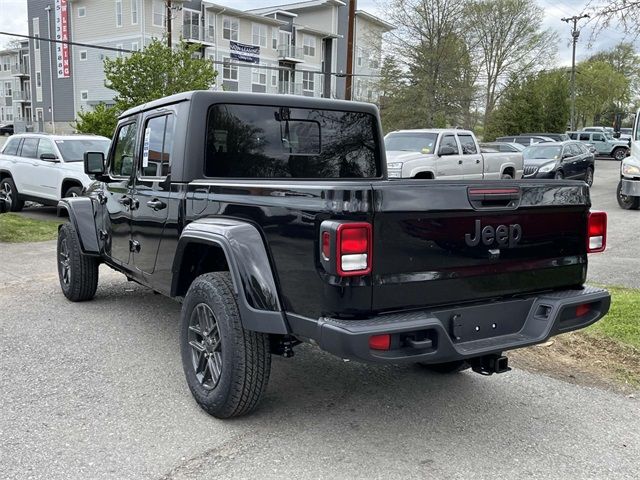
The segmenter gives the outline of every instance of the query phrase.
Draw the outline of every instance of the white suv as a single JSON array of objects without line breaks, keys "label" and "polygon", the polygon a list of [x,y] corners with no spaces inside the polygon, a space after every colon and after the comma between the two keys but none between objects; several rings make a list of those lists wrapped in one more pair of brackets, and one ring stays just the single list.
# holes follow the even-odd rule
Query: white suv
[{"label": "white suv", "polygon": [[47,205],[56,205],[60,198],[79,195],[92,181],[84,172],[83,159],[85,151],[102,151],[106,155],[111,141],[107,137],[87,135],[16,134],[8,139],[0,153],[0,195],[6,199],[9,211],[18,211],[23,208],[25,199]]}]

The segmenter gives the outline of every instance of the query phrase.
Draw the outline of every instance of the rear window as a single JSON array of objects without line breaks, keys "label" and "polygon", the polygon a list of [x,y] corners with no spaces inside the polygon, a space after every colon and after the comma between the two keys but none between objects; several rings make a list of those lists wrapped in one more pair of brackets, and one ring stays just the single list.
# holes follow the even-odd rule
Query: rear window
[{"label": "rear window", "polygon": [[205,169],[205,177],[263,178],[374,178],[381,176],[379,147],[376,118],[368,113],[270,106],[238,105],[223,104],[212,106],[208,112]]}]

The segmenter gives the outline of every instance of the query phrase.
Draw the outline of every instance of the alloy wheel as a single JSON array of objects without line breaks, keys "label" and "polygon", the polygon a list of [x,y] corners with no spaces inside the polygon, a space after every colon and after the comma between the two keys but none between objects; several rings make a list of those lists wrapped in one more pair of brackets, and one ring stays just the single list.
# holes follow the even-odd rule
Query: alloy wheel
[{"label": "alloy wheel", "polygon": [[69,253],[67,239],[63,238],[60,243],[59,254],[60,276],[62,281],[65,285],[69,285],[71,280],[71,271]]},{"label": "alloy wheel", "polygon": [[10,184],[6,182],[0,184],[0,197],[4,198],[8,201],[9,205],[8,211],[9,209],[10,211],[13,204],[13,192]]},{"label": "alloy wheel", "polygon": [[206,303],[200,303],[192,311],[189,324],[188,341],[191,348],[191,354],[192,364],[196,377],[199,382],[205,389],[210,390],[214,389],[219,382],[222,371],[223,364],[222,359],[222,344],[220,334],[219,327],[212,310]]}]

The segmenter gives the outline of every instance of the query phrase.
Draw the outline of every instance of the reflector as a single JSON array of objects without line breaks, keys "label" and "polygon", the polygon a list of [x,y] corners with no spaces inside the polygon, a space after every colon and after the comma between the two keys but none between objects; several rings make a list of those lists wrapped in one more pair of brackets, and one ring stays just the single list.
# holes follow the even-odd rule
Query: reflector
[{"label": "reflector", "polygon": [[390,350],[390,334],[382,334],[380,335],[376,335],[369,337],[369,345],[370,349],[377,350]]}]

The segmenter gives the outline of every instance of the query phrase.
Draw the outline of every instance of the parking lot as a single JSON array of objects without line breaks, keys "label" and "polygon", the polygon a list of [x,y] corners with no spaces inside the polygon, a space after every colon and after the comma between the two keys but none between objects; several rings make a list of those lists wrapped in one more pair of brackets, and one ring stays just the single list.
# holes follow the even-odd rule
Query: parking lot
[{"label": "parking lot", "polygon": [[[0,244],[0,478],[92,479],[115,478],[431,478],[636,478],[640,465],[640,398],[577,385],[516,369],[508,374],[486,377],[467,372],[453,376],[436,376],[413,366],[372,366],[342,361],[310,347],[299,348],[294,359],[274,358],[268,394],[255,415],[224,422],[204,414],[193,400],[184,381],[179,354],[177,324],[180,305],[126,281],[124,277],[102,266],[98,295],[92,303],[72,304],[64,299],[57,283],[54,241],[37,244]],[[592,193],[593,207],[609,213],[609,251],[591,258],[589,278],[592,282],[640,287],[639,231],[640,211],[622,211],[615,200],[619,162],[599,159]]]}]

